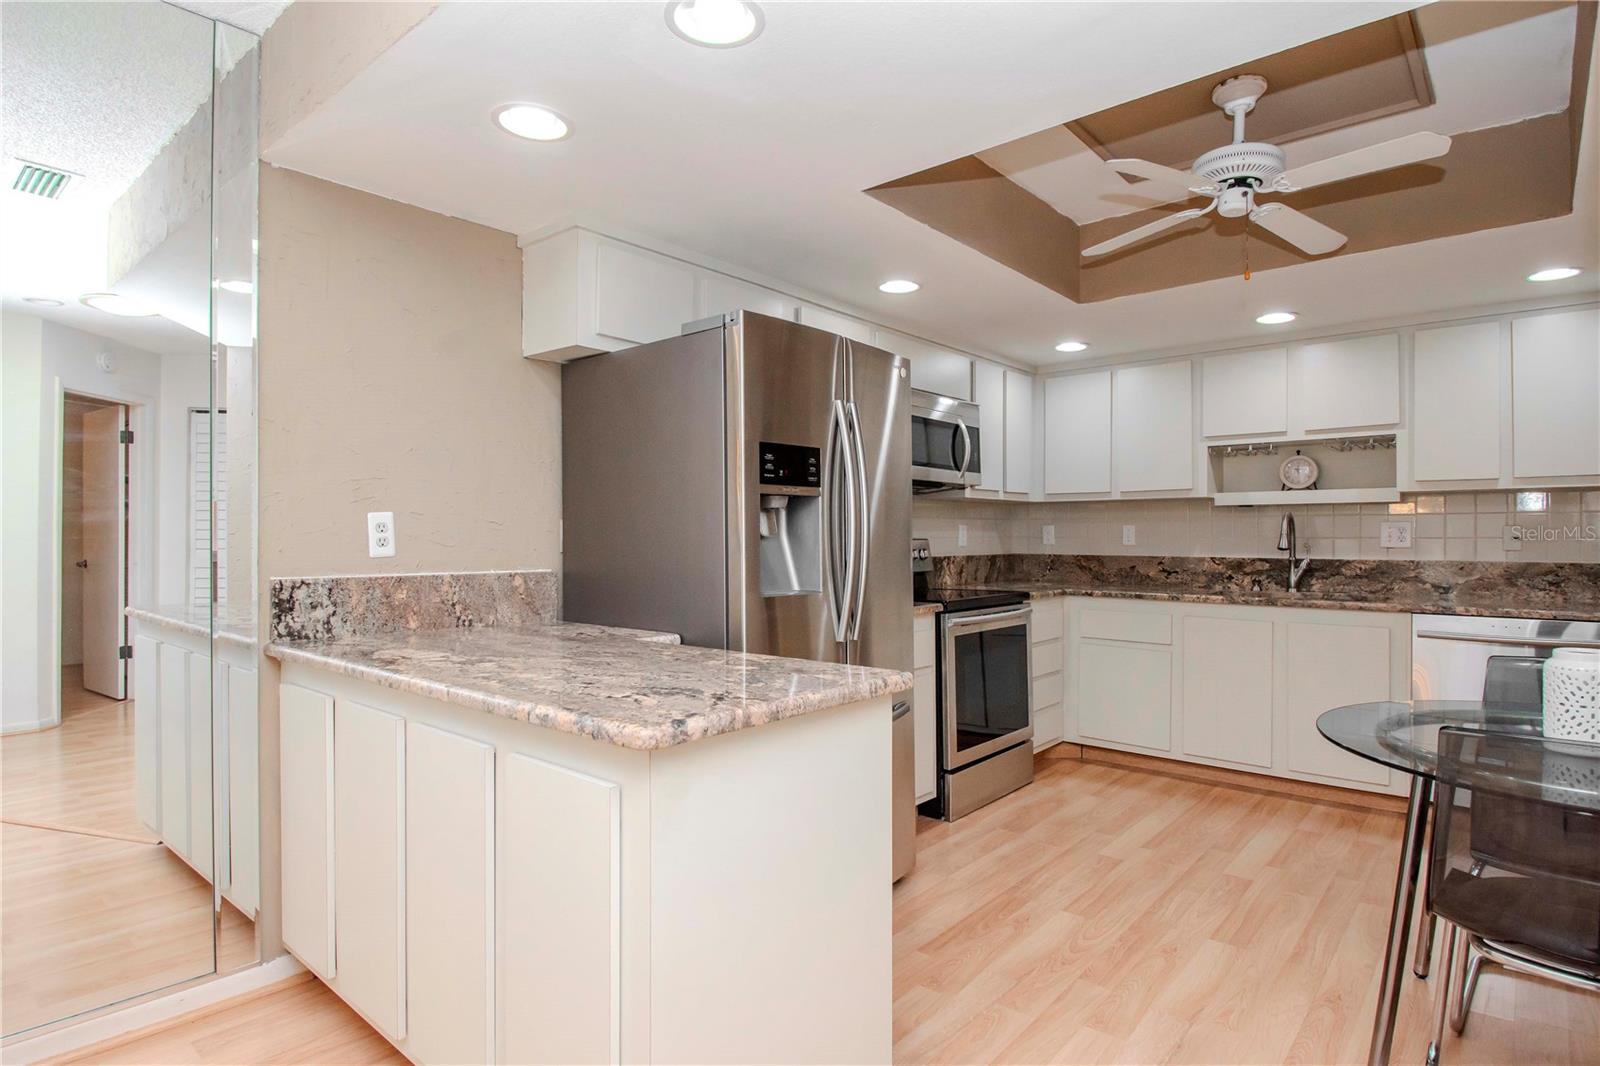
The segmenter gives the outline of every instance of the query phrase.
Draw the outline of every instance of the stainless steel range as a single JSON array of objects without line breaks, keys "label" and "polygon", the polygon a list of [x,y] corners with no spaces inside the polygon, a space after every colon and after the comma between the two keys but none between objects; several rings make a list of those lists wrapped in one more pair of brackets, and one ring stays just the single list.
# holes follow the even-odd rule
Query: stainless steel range
[{"label": "stainless steel range", "polygon": [[915,595],[919,602],[939,603],[936,663],[938,682],[938,796],[924,805],[924,812],[953,821],[1033,781],[1031,678],[1031,611],[1026,594],[1002,590],[928,587],[927,578],[932,563],[913,544]]}]

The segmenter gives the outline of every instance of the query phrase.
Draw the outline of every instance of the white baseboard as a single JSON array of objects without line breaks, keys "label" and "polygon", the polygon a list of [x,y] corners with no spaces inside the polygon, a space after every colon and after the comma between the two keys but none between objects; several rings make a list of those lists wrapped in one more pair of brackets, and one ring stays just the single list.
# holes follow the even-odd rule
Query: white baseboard
[{"label": "white baseboard", "polygon": [[68,1055],[74,1051],[145,1028],[286,979],[304,971],[304,967],[290,956],[284,955],[257,966],[187,987],[170,994],[147,1000],[30,1038],[5,1043],[0,1049],[0,1059],[8,1066],[25,1066]]},{"label": "white baseboard", "polygon": [[24,722],[14,722],[0,729],[0,735],[5,735],[35,732],[56,726],[60,723],[55,717]]}]

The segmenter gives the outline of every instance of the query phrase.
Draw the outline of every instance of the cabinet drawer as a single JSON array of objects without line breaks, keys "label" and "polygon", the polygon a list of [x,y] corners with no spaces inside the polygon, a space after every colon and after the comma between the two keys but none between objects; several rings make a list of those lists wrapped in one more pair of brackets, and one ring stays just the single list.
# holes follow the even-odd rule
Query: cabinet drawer
[{"label": "cabinet drawer", "polygon": [[933,619],[929,618],[925,620],[919,618],[914,625],[913,642],[913,669],[931,668],[935,662],[935,639]]},{"label": "cabinet drawer", "polygon": [[1059,599],[1033,600],[1031,634],[1032,640],[1036,645],[1043,642],[1060,638],[1064,630],[1064,612],[1063,601]]},{"label": "cabinet drawer", "polygon": [[1080,630],[1083,638],[1167,645],[1172,644],[1172,619],[1170,613],[1141,612],[1095,609],[1086,609],[1081,613]]},{"label": "cabinet drawer", "polygon": [[1061,673],[1057,672],[1034,678],[1032,687],[1033,707],[1035,712],[1057,704],[1062,700],[1063,678]]},{"label": "cabinet drawer", "polygon": [[1031,650],[1031,674],[1035,679],[1051,673],[1059,672],[1063,667],[1063,647],[1060,639],[1034,643]]}]

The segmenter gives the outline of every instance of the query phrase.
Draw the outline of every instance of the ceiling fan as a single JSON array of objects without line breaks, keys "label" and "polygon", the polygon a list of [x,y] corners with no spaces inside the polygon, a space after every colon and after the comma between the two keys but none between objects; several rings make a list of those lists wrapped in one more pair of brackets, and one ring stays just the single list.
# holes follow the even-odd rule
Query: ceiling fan
[{"label": "ceiling fan", "polygon": [[1179,211],[1082,250],[1084,256],[1099,256],[1122,248],[1215,210],[1224,218],[1244,217],[1312,256],[1330,253],[1344,245],[1348,237],[1283,203],[1257,201],[1260,194],[1292,192],[1442,156],[1450,149],[1451,138],[1431,132],[1419,132],[1287,170],[1284,151],[1275,144],[1245,141],[1245,117],[1267,90],[1267,80],[1257,75],[1238,75],[1219,84],[1211,98],[1233,121],[1233,142],[1197,157],[1188,173],[1141,159],[1108,159],[1104,165],[1116,172],[1148,180],[1164,191],[1210,197],[1207,206]]}]

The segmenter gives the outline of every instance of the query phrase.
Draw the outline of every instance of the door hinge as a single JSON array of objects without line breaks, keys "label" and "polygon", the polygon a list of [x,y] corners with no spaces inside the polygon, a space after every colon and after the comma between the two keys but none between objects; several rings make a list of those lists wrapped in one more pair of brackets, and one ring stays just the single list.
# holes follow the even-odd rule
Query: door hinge
[{"label": "door hinge", "polygon": [[119,660],[131,660],[133,657],[133,647],[130,645],[120,645],[118,651],[118,656]]},{"label": "door hinge", "polygon": [[128,429],[122,429],[119,433],[119,442],[122,444],[132,444],[134,441],[134,434],[132,430]]}]

